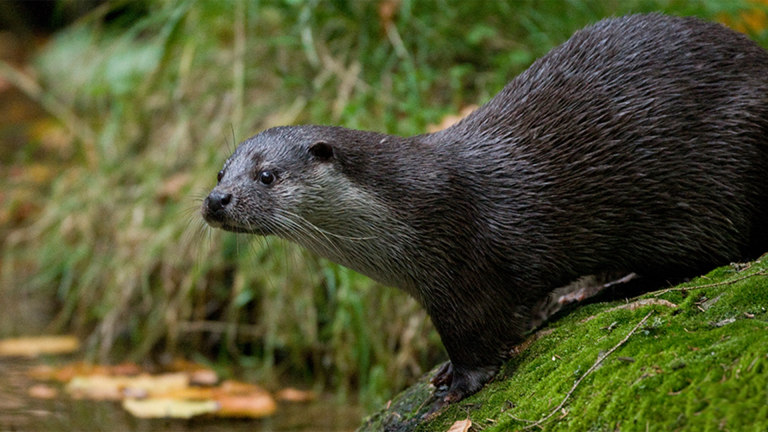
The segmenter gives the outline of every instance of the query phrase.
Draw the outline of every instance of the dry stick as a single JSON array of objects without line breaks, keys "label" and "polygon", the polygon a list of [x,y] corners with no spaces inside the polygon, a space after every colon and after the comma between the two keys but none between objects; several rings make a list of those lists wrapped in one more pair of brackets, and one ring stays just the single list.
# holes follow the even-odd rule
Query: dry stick
[{"label": "dry stick", "polygon": [[531,420],[518,418],[509,414],[506,415],[516,421],[527,423],[536,423],[535,421]]},{"label": "dry stick", "polygon": [[524,427],[523,429],[530,429],[534,427],[540,427],[541,424],[550,418],[561,409],[580,383],[601,364],[603,360],[616,350],[622,345],[635,333],[638,328],[642,326],[653,313],[653,309],[616,345],[603,355],[598,357],[596,361],[589,370],[577,380],[559,405],[549,414],[545,417],[531,424]]},{"label": "dry stick", "polygon": [[694,286],[678,287],[670,288],[654,293],[654,296],[657,297],[671,291],[677,291],[690,290],[714,287],[733,284],[752,277],[757,276],[768,276],[768,272],[764,270],[760,270],[750,274],[746,275],[742,277],[727,281],[703,285]]}]

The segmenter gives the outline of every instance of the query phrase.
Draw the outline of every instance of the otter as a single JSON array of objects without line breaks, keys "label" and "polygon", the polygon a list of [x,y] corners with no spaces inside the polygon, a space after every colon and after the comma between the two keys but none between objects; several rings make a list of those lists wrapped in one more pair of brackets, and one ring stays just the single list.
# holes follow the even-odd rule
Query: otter
[{"label": "otter", "polygon": [[406,290],[427,310],[451,360],[431,379],[436,387],[432,411],[477,392],[491,379],[528,329],[540,304],[555,290],[584,276],[633,273],[645,277],[665,278],[699,274],[717,266],[759,255],[768,249],[768,53],[746,37],[719,24],[651,13],[606,19],[578,32],[506,85],[493,99],[453,126],[435,133],[406,137],[327,126],[274,127],[241,143],[218,174],[218,184],[202,202],[201,214],[211,227],[242,233],[279,236],[385,284]]}]

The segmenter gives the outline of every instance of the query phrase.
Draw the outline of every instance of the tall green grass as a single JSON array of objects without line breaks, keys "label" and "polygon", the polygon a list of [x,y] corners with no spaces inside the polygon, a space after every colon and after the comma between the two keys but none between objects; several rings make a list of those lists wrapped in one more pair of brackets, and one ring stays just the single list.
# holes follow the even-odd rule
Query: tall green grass
[{"label": "tall green grass", "polygon": [[[25,169],[35,162],[52,172],[45,180],[1,178],[0,187],[11,190],[2,202],[3,223],[1,289],[42,292],[56,299],[57,310],[51,327],[86,335],[89,356],[104,361],[125,357],[139,359],[168,352],[198,355],[242,366],[273,385],[287,378],[339,390],[340,395],[359,393],[368,404],[380,403],[442,358],[439,341],[423,311],[408,297],[279,240],[239,236],[205,228],[196,211],[203,197],[214,185],[217,171],[236,143],[272,125],[308,123],[332,124],[404,135],[423,133],[428,125],[466,105],[485,102],[534,60],[584,26],[607,16],[654,11],[740,21],[742,11],[755,11],[755,3],[725,1],[467,1],[357,0],[213,1],[164,1],[141,3],[109,3],[58,34],[41,51],[32,66],[41,91],[29,90],[58,119],[67,139],[63,150],[55,152],[35,140],[4,165]],[[753,36],[766,44],[766,30],[757,28]]]}]

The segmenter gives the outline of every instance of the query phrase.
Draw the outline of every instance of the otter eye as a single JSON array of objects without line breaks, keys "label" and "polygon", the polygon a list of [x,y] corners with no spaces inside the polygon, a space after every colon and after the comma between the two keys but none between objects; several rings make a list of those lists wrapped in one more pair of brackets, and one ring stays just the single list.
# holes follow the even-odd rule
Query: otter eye
[{"label": "otter eye", "polygon": [[217,175],[217,180],[219,183],[222,179],[224,175],[224,171],[223,169],[219,171]]},{"label": "otter eye", "polygon": [[272,184],[275,179],[275,175],[270,171],[261,171],[258,176],[258,179],[262,184],[267,185]]}]

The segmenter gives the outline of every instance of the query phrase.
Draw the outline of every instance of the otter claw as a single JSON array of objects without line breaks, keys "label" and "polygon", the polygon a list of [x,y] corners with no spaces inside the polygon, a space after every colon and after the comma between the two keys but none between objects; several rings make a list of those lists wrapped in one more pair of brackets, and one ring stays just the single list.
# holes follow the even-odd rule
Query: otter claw
[{"label": "otter claw", "polygon": [[431,379],[430,382],[438,389],[444,386],[450,386],[452,381],[453,375],[453,367],[452,362],[448,361],[442,365]]},{"label": "otter claw", "polygon": [[[499,366],[491,366],[472,369],[468,369],[454,367],[453,362],[447,362],[441,366],[431,380],[431,383],[436,387],[435,394],[438,398],[432,405],[423,418],[427,419],[437,414],[440,410],[453,403],[460,401],[473,394],[479,391],[486,383],[492,379],[499,370]],[[441,389],[447,386],[448,387],[444,394]]]}]

